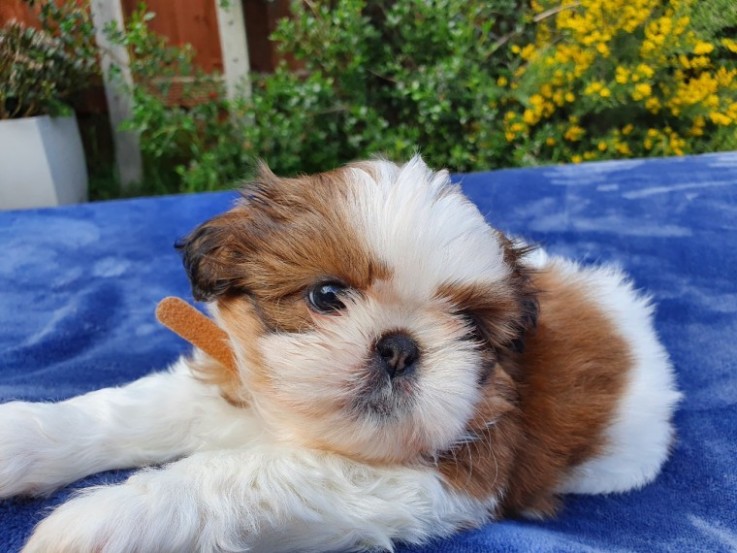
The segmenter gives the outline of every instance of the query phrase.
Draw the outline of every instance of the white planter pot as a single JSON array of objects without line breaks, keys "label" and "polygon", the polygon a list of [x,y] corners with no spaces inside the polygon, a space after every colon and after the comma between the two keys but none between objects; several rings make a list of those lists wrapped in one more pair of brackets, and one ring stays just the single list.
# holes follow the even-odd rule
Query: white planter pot
[{"label": "white planter pot", "polygon": [[51,206],[87,201],[88,179],[83,148],[75,116],[61,117],[38,116],[26,118],[0,121],[0,209],[15,209]]}]

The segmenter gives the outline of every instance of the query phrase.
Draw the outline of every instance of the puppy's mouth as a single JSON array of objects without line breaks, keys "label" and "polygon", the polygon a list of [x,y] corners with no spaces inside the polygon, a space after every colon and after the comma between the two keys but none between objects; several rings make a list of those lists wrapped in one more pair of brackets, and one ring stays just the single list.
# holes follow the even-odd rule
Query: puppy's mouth
[{"label": "puppy's mouth", "polygon": [[352,413],[358,418],[363,418],[369,415],[380,420],[389,420],[400,416],[411,410],[418,392],[419,385],[417,376],[418,368],[399,374],[389,374],[382,362],[372,359],[365,365],[365,376],[355,392],[352,408]]}]

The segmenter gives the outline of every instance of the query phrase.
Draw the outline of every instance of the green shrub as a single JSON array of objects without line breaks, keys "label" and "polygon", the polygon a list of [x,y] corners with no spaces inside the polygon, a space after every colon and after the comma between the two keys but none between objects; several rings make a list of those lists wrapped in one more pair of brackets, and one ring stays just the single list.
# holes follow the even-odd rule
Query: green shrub
[{"label": "green shrub", "polygon": [[[511,150],[498,132],[499,104],[504,91],[497,83],[498,76],[516,61],[505,45],[510,35],[527,36],[528,17],[515,0],[420,0],[380,1],[348,0],[337,2],[293,3],[293,20],[283,20],[274,36],[284,52],[290,52],[304,64],[305,79],[290,76],[287,66],[281,66],[275,74],[257,81],[254,96],[253,154],[264,157],[280,171],[315,170],[379,152],[394,158],[406,158],[419,148],[432,164],[463,170],[504,163]],[[487,145],[486,153],[479,152],[482,144]]]},{"label": "green shrub", "polygon": [[[324,170],[353,159],[380,153],[401,160],[419,149],[431,165],[462,171],[591,159],[680,154],[737,148],[737,42],[727,37],[737,28],[737,13],[732,0],[535,0],[522,7],[514,0],[313,0],[293,3],[293,18],[281,21],[273,38],[301,64],[296,72],[283,64],[271,75],[253,76],[253,95],[229,103],[217,81],[191,69],[191,52],[168,48],[147,30],[144,11],[118,37],[129,45],[134,61],[136,111],[128,126],[141,132],[144,150],[155,167],[175,167],[175,179],[167,181],[178,190],[196,190],[226,187],[248,171],[252,159],[263,157],[278,174]],[[166,103],[166,91],[153,86],[168,71],[188,70],[194,88],[211,87],[206,101],[176,108]]]}]

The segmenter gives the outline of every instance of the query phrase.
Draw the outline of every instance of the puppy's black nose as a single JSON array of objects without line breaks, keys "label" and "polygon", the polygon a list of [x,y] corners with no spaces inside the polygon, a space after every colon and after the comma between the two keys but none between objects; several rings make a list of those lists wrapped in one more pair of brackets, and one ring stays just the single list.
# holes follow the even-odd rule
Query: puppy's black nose
[{"label": "puppy's black nose", "polygon": [[380,362],[383,368],[388,374],[392,378],[411,373],[414,369],[419,356],[419,349],[417,344],[412,338],[405,334],[400,332],[394,332],[383,336],[376,344],[376,350]]}]

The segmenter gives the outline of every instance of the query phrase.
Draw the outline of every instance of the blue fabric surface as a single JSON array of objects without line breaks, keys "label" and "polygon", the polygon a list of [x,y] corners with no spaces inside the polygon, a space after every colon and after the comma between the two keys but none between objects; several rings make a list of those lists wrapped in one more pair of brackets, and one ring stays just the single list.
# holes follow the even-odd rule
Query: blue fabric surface
[{"label": "blue fabric surface", "polygon": [[[675,159],[602,163],[472,174],[461,177],[463,187],[495,226],[541,243],[551,251],[591,263],[614,262],[628,270],[639,286],[653,293],[658,305],[656,325],[673,359],[680,387],[687,394],[676,417],[679,438],[674,453],[657,482],[640,491],[612,496],[570,496],[559,519],[545,522],[505,521],[405,552],[555,551],[737,551],[737,207],[737,153]],[[154,306],[165,295],[189,296],[188,284],[172,244],[197,224],[228,207],[234,199],[232,192],[90,204],[57,209],[0,213],[0,400],[58,400],[102,387],[125,383],[173,361],[188,346],[154,321]],[[121,480],[129,473],[121,471],[91,476],[45,499],[16,499],[0,502],[0,551],[15,552],[48,508],[65,500],[75,488]]]}]

